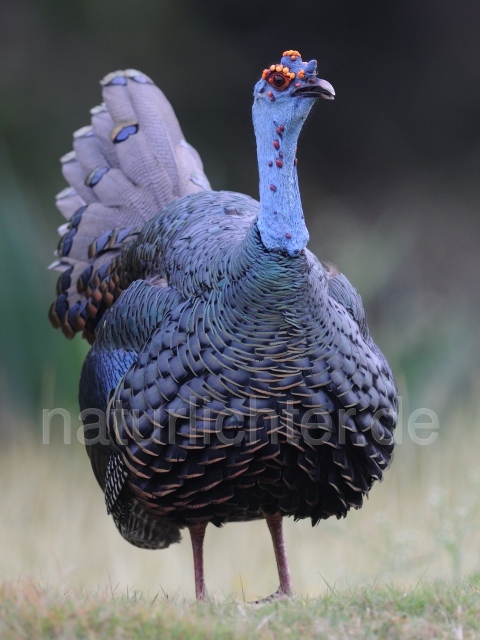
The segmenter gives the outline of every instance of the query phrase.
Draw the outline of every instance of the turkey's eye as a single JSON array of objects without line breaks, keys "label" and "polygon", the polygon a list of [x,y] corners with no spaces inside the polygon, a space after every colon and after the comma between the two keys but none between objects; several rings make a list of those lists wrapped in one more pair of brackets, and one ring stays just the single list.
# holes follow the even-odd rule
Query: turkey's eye
[{"label": "turkey's eye", "polygon": [[286,77],[282,74],[278,73],[274,75],[273,76],[271,82],[272,84],[275,88],[280,89],[285,88],[288,83]]},{"label": "turkey's eye", "polygon": [[262,76],[268,83],[278,91],[284,91],[290,84],[296,75],[294,72],[290,72],[289,68],[282,65],[272,65],[269,70],[265,69]]}]

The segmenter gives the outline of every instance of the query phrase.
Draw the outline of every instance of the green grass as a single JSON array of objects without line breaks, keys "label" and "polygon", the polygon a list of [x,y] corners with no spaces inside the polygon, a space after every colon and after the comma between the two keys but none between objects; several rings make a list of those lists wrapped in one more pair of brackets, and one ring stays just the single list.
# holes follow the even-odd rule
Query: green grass
[{"label": "green grass", "polygon": [[32,581],[15,585],[5,584],[0,587],[0,637],[6,640],[16,638],[76,638],[155,639],[162,638],[195,639],[304,638],[354,638],[358,640],[370,638],[455,639],[477,638],[480,633],[480,595],[474,585],[452,587],[446,583],[422,584],[409,591],[394,587],[369,587],[330,592],[321,598],[272,603],[260,606],[232,600],[220,602],[192,603],[178,599],[170,600],[162,595],[148,598],[139,593],[122,594],[103,592],[86,593],[60,592],[51,588],[41,588]]}]

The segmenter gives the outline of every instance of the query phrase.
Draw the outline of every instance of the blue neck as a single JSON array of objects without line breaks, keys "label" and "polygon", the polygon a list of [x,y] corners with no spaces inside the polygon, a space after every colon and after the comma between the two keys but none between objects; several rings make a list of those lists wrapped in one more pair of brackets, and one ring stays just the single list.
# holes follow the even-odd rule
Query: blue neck
[{"label": "blue neck", "polygon": [[289,104],[283,105],[271,105],[265,102],[270,99],[265,95],[255,99],[253,110],[253,120],[257,144],[260,185],[260,211],[258,221],[258,226],[263,244],[267,249],[283,251],[291,256],[298,255],[305,247],[310,238],[304,220],[298,183],[296,164],[296,147],[299,134],[308,113],[293,114]]}]

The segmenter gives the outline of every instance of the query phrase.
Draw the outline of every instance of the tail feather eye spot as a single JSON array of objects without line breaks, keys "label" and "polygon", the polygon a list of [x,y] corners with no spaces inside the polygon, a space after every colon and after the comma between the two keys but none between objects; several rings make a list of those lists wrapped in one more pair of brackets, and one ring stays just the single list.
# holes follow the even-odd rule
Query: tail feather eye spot
[{"label": "tail feather eye spot", "polygon": [[57,296],[67,292],[71,285],[71,274],[73,270],[73,266],[71,266],[65,271],[64,271],[58,280],[57,285]]},{"label": "tail feather eye spot", "polygon": [[107,82],[106,81],[105,86],[113,86],[117,85],[123,86],[127,85],[127,79],[123,76],[115,76]]},{"label": "tail feather eye spot", "polygon": [[70,226],[73,228],[78,228],[79,225],[81,221],[82,216],[87,207],[87,205],[83,205],[75,212],[70,221]]},{"label": "tail feather eye spot", "polygon": [[111,134],[112,140],[115,145],[126,140],[131,136],[136,134],[139,129],[138,123],[131,123],[119,126],[114,128]]},{"label": "tail feather eye spot", "polygon": [[95,169],[89,174],[85,180],[85,185],[89,187],[94,187],[109,170],[109,167],[100,167],[102,168]]},{"label": "tail feather eye spot", "polygon": [[69,255],[73,243],[73,239],[77,232],[77,228],[72,227],[67,234],[61,239],[58,250],[60,255],[65,257]]}]

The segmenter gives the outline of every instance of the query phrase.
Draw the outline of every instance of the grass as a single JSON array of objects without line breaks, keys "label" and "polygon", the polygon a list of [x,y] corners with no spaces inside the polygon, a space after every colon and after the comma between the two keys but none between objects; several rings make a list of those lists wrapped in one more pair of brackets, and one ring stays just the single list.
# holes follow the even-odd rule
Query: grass
[{"label": "grass", "polygon": [[20,585],[4,584],[0,589],[0,636],[5,640],[21,638],[90,638],[105,637],[120,640],[128,638],[145,640],[157,638],[200,639],[299,638],[354,638],[358,640],[369,638],[456,639],[476,638],[480,632],[480,595],[474,586],[455,587],[441,582],[419,585],[413,590],[405,591],[397,587],[359,588],[331,592],[318,599],[299,598],[293,601],[257,606],[231,600],[220,602],[191,603],[159,596],[148,598],[139,593],[124,594],[104,592],[85,593],[72,591],[60,592],[50,588],[40,588],[33,580]]}]

